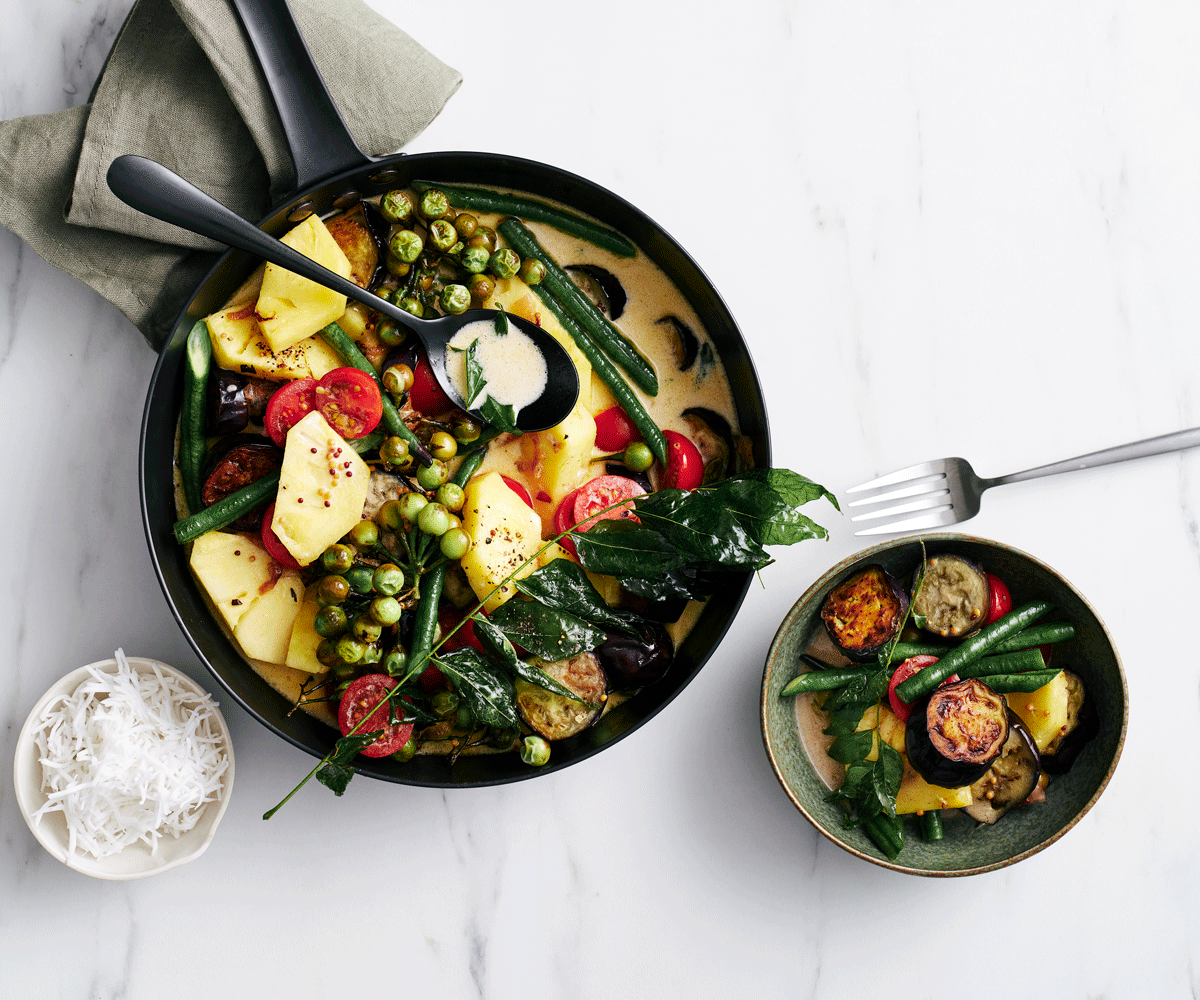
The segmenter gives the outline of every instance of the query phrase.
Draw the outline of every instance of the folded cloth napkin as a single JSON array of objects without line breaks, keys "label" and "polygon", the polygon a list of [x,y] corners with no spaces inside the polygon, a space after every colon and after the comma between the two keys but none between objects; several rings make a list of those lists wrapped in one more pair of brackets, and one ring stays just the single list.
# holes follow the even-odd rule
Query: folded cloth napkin
[{"label": "folded cloth napkin", "polygon": [[[130,209],[110,193],[104,176],[114,157],[134,152],[163,163],[248,219],[258,220],[295,185],[287,144],[266,84],[229,0],[136,0],[86,106],[0,122],[0,222],[26,240],[41,257],[93,287],[123,311],[157,349],[189,295],[213,262],[217,245]],[[461,83],[461,76],[359,0],[290,0],[298,25],[353,137],[368,155],[384,155],[403,147],[434,119]]]}]

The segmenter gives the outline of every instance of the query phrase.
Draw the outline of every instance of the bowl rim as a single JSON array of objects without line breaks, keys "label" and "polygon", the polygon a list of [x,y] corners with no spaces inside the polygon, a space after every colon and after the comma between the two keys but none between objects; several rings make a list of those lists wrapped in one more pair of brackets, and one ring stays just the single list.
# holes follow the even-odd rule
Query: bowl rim
[{"label": "bowl rim", "polygon": [[[126,863],[136,847],[145,850],[144,845],[133,845],[102,859],[79,853],[69,856],[66,844],[56,832],[53,824],[34,821],[33,814],[47,800],[40,786],[34,734],[40,727],[38,720],[44,709],[54,701],[71,693],[95,671],[113,672],[118,666],[115,656],[74,669],[50,686],[32,707],[17,738],[13,763],[14,793],[21,814],[32,835],[50,855],[70,869],[100,879],[118,881],[139,879],[178,867],[200,857],[208,848],[231,799],[235,772],[235,762],[232,735],[223,715],[214,701],[212,713],[230,763],[222,778],[223,792],[221,799],[205,806],[203,823],[175,840],[176,844],[198,841],[189,851],[168,860],[146,853],[145,866],[130,870],[111,867],[115,859],[125,857]],[[164,662],[145,657],[127,656],[130,666],[139,671],[151,671],[155,668],[179,681],[188,691],[198,696],[211,697],[210,693],[190,676]]]},{"label": "bowl rim", "polygon": [[[1106,788],[1120,760],[1128,727],[1129,711],[1128,685],[1119,652],[1104,621],[1090,602],[1064,575],[1045,562],[1014,546],[980,536],[954,532],[941,532],[904,536],[876,544],[847,556],[820,576],[793,605],[776,631],[767,654],[760,693],[760,723],[763,746],[776,778],[791,802],[817,831],[838,847],[855,856],[878,866],[909,875],[950,878],[973,875],[1005,868],[1043,851],[1063,837],[1090,811]],[[1087,801],[1072,818],[1050,836],[1024,851],[996,862],[966,868],[936,871],[917,868],[866,853],[836,837],[806,808],[787,783],[780,760],[784,753],[774,747],[768,724],[768,691],[775,668],[780,645],[800,614],[801,608],[835,580],[852,568],[898,546],[917,542],[948,543],[965,542],[1001,548],[1054,576],[1070,589],[1095,619],[1113,655],[1121,688],[1122,719],[1112,758],[1100,783]]]}]

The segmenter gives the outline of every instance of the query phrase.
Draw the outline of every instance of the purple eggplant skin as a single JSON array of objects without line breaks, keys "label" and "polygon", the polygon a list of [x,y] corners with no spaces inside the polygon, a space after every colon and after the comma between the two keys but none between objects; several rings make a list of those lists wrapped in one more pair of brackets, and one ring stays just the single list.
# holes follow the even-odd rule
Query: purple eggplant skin
[{"label": "purple eggplant skin", "polygon": [[580,272],[588,276],[598,287],[606,302],[608,315],[611,320],[616,320],[623,314],[628,298],[622,284],[618,278],[607,270],[597,265],[589,264],[567,265],[563,270]]},{"label": "purple eggplant skin", "polygon": [[[987,574],[981,566],[960,556],[946,553],[930,557],[925,564],[924,582],[913,598],[913,615],[922,627],[940,637],[963,637],[977,630],[985,621],[990,609],[990,598]],[[914,591],[920,571],[919,566],[913,577]]]},{"label": "purple eggplant skin", "polygon": [[736,452],[736,441],[730,424],[724,417],[712,410],[704,407],[690,407],[681,413],[690,428],[692,440],[697,446],[704,462],[704,486],[720,481],[730,476]]},{"label": "purple eggplant skin", "polygon": [[677,317],[672,314],[667,314],[654,322],[660,325],[669,325],[677,337],[678,343],[678,371],[687,371],[693,366],[697,358],[699,349],[699,341],[691,329]]},{"label": "purple eggplant skin", "polygon": [[622,463],[612,462],[607,462],[605,470],[607,475],[614,475],[626,478],[638,483],[648,494],[654,491],[650,483],[649,479],[644,472],[634,472]]},{"label": "purple eggplant skin", "polygon": [[367,290],[374,291],[386,276],[386,267],[387,243],[390,231],[390,225],[376,206],[370,202],[361,202],[368,231],[376,243],[377,251],[377,264],[374,272],[367,286]]},{"label": "purple eggplant skin", "polygon": [[648,622],[639,628],[637,637],[615,631],[609,634],[607,640],[595,649],[595,654],[612,687],[617,690],[642,687],[659,680],[665,675],[673,660],[674,646],[669,634],[661,624]]},{"label": "purple eggplant skin", "polygon": [[251,419],[260,420],[265,412],[267,401],[279,385],[271,381],[224,370],[217,370],[210,379],[207,388],[207,429],[211,435],[227,435],[243,431]]},{"label": "purple eggplant skin", "polygon": [[822,605],[821,616],[831,640],[850,659],[860,662],[872,660],[900,632],[908,607],[908,595],[898,580],[879,565],[871,565],[841,583],[830,592]]},{"label": "purple eggplant skin", "polygon": [[1099,716],[1093,700],[1087,696],[1080,680],[1079,687],[1083,694],[1083,699],[1079,709],[1074,717],[1075,725],[1062,736],[1054,750],[1041,754],[1042,768],[1049,775],[1061,775],[1068,771],[1084,747],[1099,731]]},{"label": "purple eggplant skin", "polygon": [[[978,679],[970,678],[951,684],[943,685],[915,704],[906,726],[905,748],[910,764],[930,784],[951,788],[972,784],[984,776],[1001,753],[1010,731],[1009,712],[1004,698]],[[973,738],[965,742],[955,736],[962,724],[969,724]],[[950,731],[941,723],[952,718],[957,722]]]},{"label": "purple eggplant skin", "polygon": [[980,822],[992,824],[1012,809],[1024,803],[1037,787],[1042,768],[1041,761],[1034,739],[1018,716],[1008,711],[1009,735],[999,755],[985,775],[972,785],[973,803],[964,808],[968,815]]}]

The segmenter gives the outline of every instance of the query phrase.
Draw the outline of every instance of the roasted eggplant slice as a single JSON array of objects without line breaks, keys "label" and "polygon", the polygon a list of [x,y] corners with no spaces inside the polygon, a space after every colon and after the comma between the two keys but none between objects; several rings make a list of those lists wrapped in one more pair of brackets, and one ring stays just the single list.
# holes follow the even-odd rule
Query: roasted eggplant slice
[{"label": "roasted eggplant slice", "polygon": [[644,623],[636,636],[613,632],[594,652],[614,689],[638,688],[661,679],[671,665],[674,653],[673,643],[665,628],[659,624]]},{"label": "roasted eggplant slice", "polygon": [[986,774],[971,786],[973,803],[964,809],[972,818],[991,825],[1011,809],[1022,804],[1036,788],[1041,771],[1040,758],[1032,736],[1018,717],[1009,711],[1009,735],[998,758],[993,762]]},{"label": "roasted eggplant slice", "polygon": [[577,702],[518,678],[515,682],[517,706],[523,720],[537,734],[548,740],[561,740],[577,734],[592,725],[601,714],[608,689],[606,677],[597,657],[589,651],[566,660],[550,662],[538,659],[532,661],[552,678],[579,696]]},{"label": "roasted eggplant slice", "polygon": [[265,411],[266,403],[279,384],[271,381],[225,370],[217,370],[210,379],[207,388],[207,428],[210,434],[217,435],[235,434],[244,430],[251,419],[260,420]]},{"label": "roasted eggplant slice", "polygon": [[696,361],[699,349],[699,343],[698,339],[688,325],[672,314],[668,314],[655,321],[658,325],[668,325],[676,335],[675,351],[677,360],[678,371],[688,371]]},{"label": "roasted eggplant slice", "polygon": [[990,594],[987,575],[979,565],[955,555],[944,554],[931,557],[926,563],[923,581],[913,600],[913,617],[920,626],[942,637],[963,636],[978,629],[983,623],[990,609]]},{"label": "roasted eggplant slice", "polygon": [[724,417],[712,410],[704,407],[694,407],[684,410],[682,415],[689,428],[689,436],[700,452],[704,463],[704,485],[721,481],[731,474],[731,461],[735,453],[736,445],[731,426]]},{"label": "roasted eggplant slice", "polygon": [[1071,671],[1063,670],[1068,689],[1067,722],[1060,736],[1050,743],[1041,756],[1043,769],[1050,774],[1062,774],[1069,770],[1084,745],[1094,737],[1099,730],[1099,717],[1093,701],[1087,697],[1081,678]]},{"label": "roasted eggplant slice", "polygon": [[627,295],[620,280],[610,272],[603,268],[592,264],[567,265],[564,270],[583,275],[585,284],[575,278],[576,283],[596,302],[597,306],[613,320],[617,319],[623,314],[627,301]]},{"label": "roasted eggplant slice", "polygon": [[[265,438],[261,443],[253,440],[232,446],[217,458],[206,478],[201,491],[203,505],[207,507],[268,474],[279,469],[282,463],[283,451]],[[269,504],[264,503],[230,525],[234,530],[249,531],[259,527],[264,513]]]},{"label": "roasted eggplant slice", "polygon": [[381,241],[369,223],[364,205],[360,203],[347,211],[339,214],[326,221],[326,226],[335,241],[346,255],[351,265],[351,279],[362,288],[373,288],[382,277],[384,253]]},{"label": "roasted eggplant slice", "polygon": [[910,764],[929,783],[949,788],[972,784],[983,776],[1000,754],[1009,736],[1010,727],[1009,712],[1004,698],[978,679],[971,678],[940,687],[915,705],[906,727],[906,750]]},{"label": "roasted eggplant slice", "polygon": [[821,616],[832,641],[851,659],[865,661],[875,656],[900,630],[908,605],[908,597],[900,583],[880,565],[872,565],[837,586],[827,597],[822,607]]}]

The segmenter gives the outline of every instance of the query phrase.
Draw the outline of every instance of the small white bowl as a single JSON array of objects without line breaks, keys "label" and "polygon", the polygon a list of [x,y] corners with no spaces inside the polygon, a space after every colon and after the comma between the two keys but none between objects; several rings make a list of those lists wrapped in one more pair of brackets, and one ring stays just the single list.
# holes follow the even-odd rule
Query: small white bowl
[{"label": "small white bowl", "polygon": [[[212,709],[213,718],[222,738],[229,765],[222,779],[223,786],[221,800],[206,804],[199,820],[191,830],[177,838],[166,836],[159,839],[157,853],[153,854],[145,844],[137,843],[117,853],[98,859],[87,853],[68,854],[69,836],[66,822],[60,812],[49,812],[36,822],[32,817],[47,801],[41,787],[42,774],[34,737],[42,711],[52,702],[71,693],[90,676],[86,665],[68,674],[51,687],[33,707],[17,739],[14,767],[14,782],[17,800],[26,823],[36,839],[52,856],[72,869],[94,877],[110,880],[131,880],[162,872],[194,860],[206,850],[229,803],[234,779],[234,759],[231,734],[219,709]],[[187,690],[201,696],[209,693],[185,674],[162,662],[136,657],[127,657],[130,667],[140,672],[152,672],[156,665],[163,675],[173,677]],[[117,670],[117,660],[108,659],[89,666],[107,672]]]}]

